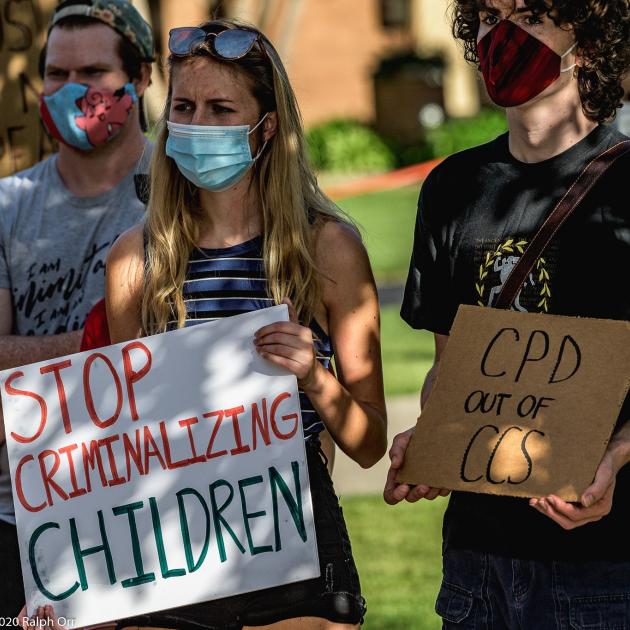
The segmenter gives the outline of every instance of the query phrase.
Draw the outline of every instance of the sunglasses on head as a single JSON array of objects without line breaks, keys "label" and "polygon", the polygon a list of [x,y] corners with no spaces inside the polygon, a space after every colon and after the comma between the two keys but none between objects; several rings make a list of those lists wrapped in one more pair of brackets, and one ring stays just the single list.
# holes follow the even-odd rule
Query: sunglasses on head
[{"label": "sunglasses on head", "polygon": [[242,58],[250,52],[256,42],[260,42],[262,51],[266,54],[266,50],[262,42],[261,33],[242,28],[227,29],[218,33],[208,32],[199,27],[181,27],[170,30],[168,47],[172,54],[178,56],[185,56],[191,54],[206,42],[210,41],[210,52],[221,58],[228,60],[236,60]]}]

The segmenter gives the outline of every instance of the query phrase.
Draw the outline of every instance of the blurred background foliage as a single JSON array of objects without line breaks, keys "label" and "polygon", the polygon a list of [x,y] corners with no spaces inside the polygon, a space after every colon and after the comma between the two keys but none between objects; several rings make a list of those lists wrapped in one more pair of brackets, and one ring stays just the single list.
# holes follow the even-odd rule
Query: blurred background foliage
[{"label": "blurred background foliage", "polygon": [[356,120],[346,119],[334,119],[334,120],[313,126],[307,131],[307,139],[311,162],[317,170],[336,173],[365,173],[387,171],[397,166],[397,157],[385,141],[378,133],[369,126]]},{"label": "blurred background foliage", "polygon": [[356,174],[382,172],[436,158],[443,157],[462,150],[488,142],[507,130],[504,112],[487,106],[473,117],[448,119],[437,126],[426,130],[422,141],[407,145],[403,142],[381,134],[368,124],[353,119],[335,119],[315,125],[307,131],[307,140],[312,163],[319,172]]},{"label": "blurred background foliage", "polygon": [[471,118],[457,118],[449,119],[441,125],[428,131],[426,143],[430,150],[430,157],[443,157],[490,141],[508,130],[504,111],[493,108],[483,108],[477,115]]}]

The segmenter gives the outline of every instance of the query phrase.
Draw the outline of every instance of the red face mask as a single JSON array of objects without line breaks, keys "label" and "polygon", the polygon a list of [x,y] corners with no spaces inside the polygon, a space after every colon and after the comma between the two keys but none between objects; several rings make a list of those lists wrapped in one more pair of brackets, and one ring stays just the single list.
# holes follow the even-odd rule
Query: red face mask
[{"label": "red face mask", "polygon": [[513,107],[521,105],[537,96],[558,79],[561,73],[571,70],[574,66],[561,70],[562,59],[575,48],[575,44],[561,56],[546,45],[509,20],[503,20],[478,42],[477,47],[481,69],[489,95],[496,104],[503,107]]}]

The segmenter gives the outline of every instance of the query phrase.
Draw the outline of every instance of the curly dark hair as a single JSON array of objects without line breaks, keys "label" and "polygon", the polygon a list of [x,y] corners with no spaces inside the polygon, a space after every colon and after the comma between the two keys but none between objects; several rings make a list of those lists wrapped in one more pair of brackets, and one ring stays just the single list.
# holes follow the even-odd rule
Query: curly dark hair
[{"label": "curly dark hair", "polygon": [[[576,70],[583,111],[590,120],[606,123],[614,118],[624,96],[622,82],[630,66],[630,0],[524,0],[525,5],[538,17],[548,15],[557,26],[573,28],[577,43],[577,50],[583,64]],[[477,36],[480,24],[479,11],[486,9],[486,0],[452,0],[452,24],[454,36],[464,42],[465,59],[479,65],[477,50]]]}]

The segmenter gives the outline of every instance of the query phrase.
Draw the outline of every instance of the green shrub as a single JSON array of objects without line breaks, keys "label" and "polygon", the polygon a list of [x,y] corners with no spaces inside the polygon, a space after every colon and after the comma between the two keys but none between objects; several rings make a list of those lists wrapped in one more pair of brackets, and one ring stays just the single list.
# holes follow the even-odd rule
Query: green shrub
[{"label": "green shrub", "polygon": [[376,132],[366,125],[356,121],[345,119],[336,119],[312,127],[307,133],[307,140],[312,163],[317,170],[342,173],[386,171],[395,167],[397,160],[387,145]]},{"label": "green shrub", "polygon": [[442,157],[488,142],[507,130],[507,124],[504,111],[487,108],[474,117],[448,120],[438,128],[427,131],[426,137],[427,144],[433,157]]},{"label": "green shrub", "polygon": [[385,171],[445,156],[492,140],[508,129],[504,112],[497,109],[487,108],[481,110],[476,116],[469,118],[451,118],[436,129],[427,130],[425,142],[407,146],[390,139],[383,139],[370,127],[360,122],[348,119],[336,119],[312,127],[307,133],[307,140],[312,163],[317,170],[338,173],[364,173]]},{"label": "green shrub", "polygon": [[400,168],[432,160],[435,156],[433,147],[425,141],[410,145],[404,144],[392,139],[387,139],[387,143],[392,153],[395,157],[395,168]]}]

